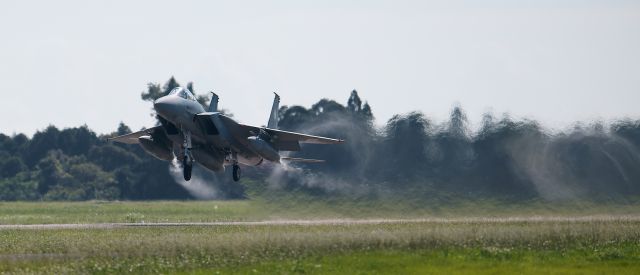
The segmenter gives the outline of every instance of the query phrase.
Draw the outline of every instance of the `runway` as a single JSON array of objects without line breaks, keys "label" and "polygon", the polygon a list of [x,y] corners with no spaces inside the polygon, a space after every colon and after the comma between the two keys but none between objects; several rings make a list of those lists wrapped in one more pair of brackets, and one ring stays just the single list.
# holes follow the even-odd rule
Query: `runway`
[{"label": "runway", "polygon": [[161,222],[117,223],[87,223],[65,224],[4,224],[0,225],[0,230],[21,229],[106,229],[140,227],[163,227],[196,226],[257,226],[298,225],[303,226],[336,225],[362,225],[416,223],[530,223],[553,222],[596,222],[600,221],[605,222],[617,221],[624,222],[640,222],[640,215],[595,215],[593,216],[536,216],[524,217],[520,216],[508,217],[473,217],[451,218],[427,218],[405,219],[321,219],[299,220],[276,220],[254,221],[227,221],[205,222]]}]

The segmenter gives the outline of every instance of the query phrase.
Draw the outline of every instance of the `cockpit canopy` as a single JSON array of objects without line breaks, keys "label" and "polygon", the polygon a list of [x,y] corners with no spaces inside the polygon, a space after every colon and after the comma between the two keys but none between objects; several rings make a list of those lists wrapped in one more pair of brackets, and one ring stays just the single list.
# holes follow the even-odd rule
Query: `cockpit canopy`
[{"label": "cockpit canopy", "polygon": [[196,101],[196,99],[194,95],[187,89],[182,87],[176,87],[168,94],[170,95],[177,94],[179,97],[190,100]]}]

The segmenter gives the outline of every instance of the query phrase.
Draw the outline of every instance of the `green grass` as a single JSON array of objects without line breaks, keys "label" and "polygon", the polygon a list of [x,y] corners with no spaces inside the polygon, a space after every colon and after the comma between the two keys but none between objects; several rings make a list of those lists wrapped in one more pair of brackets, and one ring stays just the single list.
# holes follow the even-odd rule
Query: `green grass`
[{"label": "green grass", "polygon": [[138,202],[123,202],[90,201],[86,202],[6,202],[0,203],[0,224],[46,224],[69,223],[99,223],[148,222],[196,222],[242,220],[253,219],[262,213],[259,208],[254,207],[250,201],[172,201]]},{"label": "green grass", "polygon": [[[249,221],[283,219],[382,218],[444,218],[418,222],[396,222],[380,224],[288,225],[244,225],[129,227],[74,229],[0,229],[0,273],[178,273],[201,274],[221,273],[314,274],[423,274],[427,273],[476,274],[516,273],[521,274],[555,273],[564,274],[640,273],[640,204],[577,202],[553,203],[534,201],[518,204],[489,200],[472,202],[462,201],[443,204],[414,202],[362,200],[349,201],[338,198],[326,201],[293,197],[285,200],[258,199],[239,201],[77,202],[0,202],[0,224],[80,223]],[[528,217],[533,216],[565,217],[598,216],[584,219],[541,219],[537,220],[483,219],[489,217]]]},{"label": "green grass", "polygon": [[362,251],[342,254],[307,258],[299,260],[279,261],[266,261],[261,263],[245,266],[217,269],[200,269],[184,273],[209,274],[216,271],[223,273],[255,273],[278,274],[296,273],[315,274],[369,274],[374,273],[397,274],[543,274],[556,273],[569,274],[573,273],[586,274],[637,274],[640,268],[635,259],[597,260],[593,257],[583,255],[585,251],[575,250],[567,250],[573,254],[570,259],[565,259],[566,255],[550,252],[532,251],[514,251],[501,256],[487,255],[483,254],[487,250],[477,249],[456,249],[443,251],[423,250],[413,250],[409,251],[393,250]]},{"label": "green grass", "polygon": [[170,273],[177,272],[210,274],[215,272],[228,273],[292,273],[346,274],[369,273],[401,274],[406,273],[564,273],[640,273],[640,220],[621,219],[575,221],[571,220],[553,221],[442,221],[407,223],[333,225],[251,225],[146,227],[98,229],[0,229],[0,272],[84,273]]},{"label": "green grass", "polygon": [[492,200],[476,201],[462,201],[442,203],[411,201],[367,200],[349,200],[338,198],[322,200],[294,196],[275,200],[260,198],[251,200],[229,201],[197,201],[109,202],[99,201],[77,202],[0,202],[0,224],[44,224],[67,223],[180,222],[249,221],[281,219],[320,219],[343,218],[383,218],[468,217],[554,216],[615,215],[634,215],[640,212],[640,202],[623,204],[617,203],[572,202],[554,203],[539,201],[530,201],[522,203],[515,203]]}]

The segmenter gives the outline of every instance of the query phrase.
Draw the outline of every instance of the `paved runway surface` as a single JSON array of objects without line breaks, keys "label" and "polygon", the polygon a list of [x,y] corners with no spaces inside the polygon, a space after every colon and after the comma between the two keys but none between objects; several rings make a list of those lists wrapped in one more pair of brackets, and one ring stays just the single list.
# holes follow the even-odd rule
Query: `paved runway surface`
[{"label": "paved runway surface", "polygon": [[434,218],[412,219],[329,219],[307,220],[279,220],[257,221],[231,221],[209,222],[143,223],[100,223],[78,224],[10,224],[0,225],[0,230],[5,229],[103,229],[133,227],[192,226],[249,226],[272,225],[340,225],[406,223],[501,223],[524,222],[583,222],[606,221],[625,221],[640,222],[640,216],[633,215],[621,216],[615,216],[599,215],[597,216],[586,216],[574,217],[552,216],[510,217],[480,217],[458,218]]}]

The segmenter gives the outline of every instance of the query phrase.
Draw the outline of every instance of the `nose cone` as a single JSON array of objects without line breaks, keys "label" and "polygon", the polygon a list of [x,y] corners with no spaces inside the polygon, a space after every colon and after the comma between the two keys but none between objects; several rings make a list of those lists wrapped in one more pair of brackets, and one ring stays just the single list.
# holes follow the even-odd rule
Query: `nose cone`
[{"label": "nose cone", "polygon": [[173,98],[169,96],[165,96],[158,99],[154,101],[154,108],[158,114],[166,119],[171,120],[175,119],[179,114],[179,103]]}]

